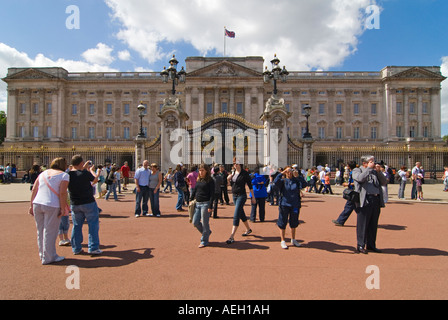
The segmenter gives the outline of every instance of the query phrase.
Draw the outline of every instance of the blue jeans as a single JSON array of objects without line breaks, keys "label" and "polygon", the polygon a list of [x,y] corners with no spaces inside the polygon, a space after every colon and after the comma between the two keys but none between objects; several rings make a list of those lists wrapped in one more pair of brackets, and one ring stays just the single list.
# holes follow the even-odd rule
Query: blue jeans
[{"label": "blue jeans", "polygon": [[91,252],[99,249],[100,242],[99,241],[99,210],[96,202],[92,202],[92,203],[80,205],[71,205],[72,217],[73,224],[71,241],[73,253],[79,253],[83,247],[81,245],[83,241],[82,227],[85,220],[87,221],[88,227],[88,251]]},{"label": "blue jeans", "polygon": [[235,208],[233,222],[233,226],[239,227],[239,221],[246,222],[247,218],[244,211],[244,206],[247,199],[247,195],[245,194],[241,194],[243,195],[233,195],[233,201],[235,205]]},{"label": "blue jeans", "polygon": [[113,183],[112,185],[109,185],[109,188],[105,197],[106,200],[108,200],[111,192],[113,192],[114,200],[118,200],[117,195],[116,189],[117,185],[117,183]]},{"label": "blue jeans", "polygon": [[166,191],[169,187],[171,193],[172,191],[172,184],[171,182],[167,180],[166,183],[166,185],[163,191],[163,192],[167,192]]},{"label": "blue jeans", "polygon": [[151,207],[151,211],[153,215],[158,216],[160,215],[159,198],[160,190],[159,188],[155,194],[154,191],[156,189],[150,188],[149,189],[149,198]]},{"label": "blue jeans", "polygon": [[59,235],[67,234],[69,230],[70,223],[69,218],[69,216],[63,216],[62,215],[61,220],[59,227]]},{"label": "blue jeans", "polygon": [[141,215],[141,214],[143,210],[143,214],[148,214],[148,205],[149,191],[149,187],[147,186],[139,186],[140,190],[140,192],[136,192],[136,198],[135,215]]},{"label": "blue jeans", "polygon": [[184,201],[184,192],[178,187],[176,187],[176,189],[178,193],[178,200],[176,205],[176,209],[178,210],[182,209],[182,208]]},{"label": "blue jeans", "polygon": [[196,205],[194,215],[192,220],[193,224],[198,230],[202,235],[201,240],[201,244],[206,245],[208,245],[210,233],[211,233],[209,223],[210,213],[208,212],[209,206],[209,202],[197,202]]}]

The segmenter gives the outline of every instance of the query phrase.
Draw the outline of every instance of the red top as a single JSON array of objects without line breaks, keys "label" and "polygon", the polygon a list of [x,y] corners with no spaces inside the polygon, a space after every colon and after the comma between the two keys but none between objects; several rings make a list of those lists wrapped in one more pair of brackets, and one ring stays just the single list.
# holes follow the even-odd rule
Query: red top
[{"label": "red top", "polygon": [[123,175],[123,177],[129,177],[130,167],[128,166],[123,165],[121,168],[121,171]]}]

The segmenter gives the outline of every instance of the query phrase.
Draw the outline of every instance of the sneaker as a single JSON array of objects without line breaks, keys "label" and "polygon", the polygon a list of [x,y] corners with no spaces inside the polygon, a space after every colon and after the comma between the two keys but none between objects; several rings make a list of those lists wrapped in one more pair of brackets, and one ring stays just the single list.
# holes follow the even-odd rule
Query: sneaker
[{"label": "sneaker", "polygon": [[96,250],[89,252],[89,254],[94,255],[99,255],[103,253],[103,251],[99,249],[96,249]]},{"label": "sneaker", "polygon": [[284,249],[288,249],[288,246],[287,246],[285,241],[281,241],[281,247]]},{"label": "sneaker", "polygon": [[64,239],[66,240],[60,240],[59,242],[59,246],[69,246],[71,244],[70,240]]},{"label": "sneaker", "polygon": [[296,247],[300,247],[301,245],[296,239],[292,239],[291,242],[292,245]]},{"label": "sneaker", "polygon": [[75,255],[79,255],[83,253],[84,252],[82,248],[80,251],[72,253]]},{"label": "sneaker", "polygon": [[55,262],[59,262],[64,260],[66,258],[62,256],[58,256],[54,261]]}]

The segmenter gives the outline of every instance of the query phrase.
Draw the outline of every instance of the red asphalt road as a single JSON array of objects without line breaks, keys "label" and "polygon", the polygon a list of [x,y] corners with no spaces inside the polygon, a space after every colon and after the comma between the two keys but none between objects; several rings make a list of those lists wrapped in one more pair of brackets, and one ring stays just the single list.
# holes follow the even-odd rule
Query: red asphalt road
[{"label": "red asphalt road", "polygon": [[[330,221],[337,218],[345,203],[342,197],[306,194],[300,216],[301,223],[296,236],[303,246],[299,248],[291,247],[286,251],[280,247],[279,231],[275,223],[278,213],[278,207],[267,206],[266,223],[250,223],[254,234],[245,238],[240,235],[245,231],[242,223],[233,245],[226,245],[232,226],[233,206],[219,206],[219,219],[211,219],[212,233],[209,247],[199,250],[200,234],[188,221],[187,213],[180,214],[174,210],[177,195],[161,195],[162,218],[135,218],[133,212],[135,195],[128,193],[120,197],[121,202],[97,200],[103,211],[100,220],[100,239],[103,255],[93,257],[87,254],[74,256],[70,247],[57,247],[58,254],[66,257],[65,261],[44,267],[39,262],[34,219],[27,214],[28,203],[0,203],[0,299],[138,299],[191,300],[284,300],[321,299],[448,299],[448,231],[447,205],[410,202],[390,202],[381,214],[377,245],[384,253],[355,254],[356,236],[356,213],[351,216],[345,227],[337,227]],[[79,266],[80,290],[68,290],[66,282],[72,273],[66,273],[67,266]],[[376,275],[380,288],[369,290],[365,283],[372,274],[366,272],[369,265],[378,267]],[[84,228],[85,246],[87,243],[87,224]],[[249,216],[250,206],[246,205],[245,212]]]}]

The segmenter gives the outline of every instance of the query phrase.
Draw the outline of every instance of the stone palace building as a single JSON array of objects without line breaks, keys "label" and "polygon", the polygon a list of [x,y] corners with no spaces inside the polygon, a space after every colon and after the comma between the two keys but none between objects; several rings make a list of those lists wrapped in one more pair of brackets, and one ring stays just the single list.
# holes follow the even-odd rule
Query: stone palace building
[{"label": "stone palace building", "polygon": [[[278,82],[278,100],[284,112],[274,115],[268,105],[273,95],[273,84],[264,82],[263,75],[264,58],[260,57],[236,57],[218,58],[188,57],[186,61],[186,82],[177,84],[175,97],[171,96],[171,84],[164,83],[159,72],[94,72],[72,73],[62,68],[9,68],[7,76],[3,79],[7,84],[7,137],[0,149],[0,163],[15,163],[20,170],[29,169],[33,163],[48,164],[56,155],[70,158],[74,154],[80,153],[98,163],[128,161],[133,167],[144,158],[167,165],[163,160],[164,131],[169,124],[192,131],[194,122],[200,121],[204,129],[211,128],[223,129],[232,128],[266,130],[268,124],[274,128],[276,120],[285,148],[278,151],[282,163],[296,163],[303,167],[328,164],[334,167],[351,160],[359,161],[360,156],[366,153],[376,155],[377,159],[397,168],[403,165],[411,167],[415,161],[421,161],[426,170],[443,170],[443,165],[448,163],[447,150],[441,139],[441,82],[445,80],[438,67],[408,66],[390,66],[375,72],[312,72],[290,71],[286,82]],[[146,107],[142,121],[144,134],[142,155],[136,152],[136,137],[140,131],[140,117],[137,108],[141,103]],[[165,114],[165,108],[172,99],[178,102],[178,109],[171,114]],[[308,121],[312,139],[302,139],[307,127],[306,105],[311,107]],[[255,141],[246,139],[244,149],[247,157],[249,145]]]}]

